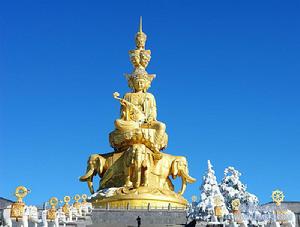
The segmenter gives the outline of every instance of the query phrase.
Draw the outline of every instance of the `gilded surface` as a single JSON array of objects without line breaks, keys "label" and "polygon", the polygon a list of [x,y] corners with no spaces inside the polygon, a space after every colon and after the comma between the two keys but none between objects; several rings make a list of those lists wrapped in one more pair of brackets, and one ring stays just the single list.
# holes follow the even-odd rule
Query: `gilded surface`
[{"label": "gilded surface", "polygon": [[17,203],[13,203],[11,207],[11,218],[18,218],[16,219],[22,218],[24,214],[25,204],[21,202],[15,202]]},{"label": "gilded surface", "polygon": [[47,212],[47,220],[54,221],[56,218],[56,207],[58,203],[58,199],[56,197],[52,197],[51,199],[50,197],[49,203],[51,206],[51,207]]},{"label": "gilded surface", "polygon": [[284,199],[284,194],[283,192],[279,190],[276,190],[272,192],[272,198],[273,202],[275,202],[277,206],[280,206],[281,202],[282,203]]},{"label": "gilded surface", "polygon": [[18,186],[15,191],[15,196],[17,197],[17,201],[12,204],[11,209],[11,215],[10,213],[11,218],[15,218],[18,219],[23,217],[25,209],[25,202],[24,204],[23,199],[28,193],[29,192],[27,188],[23,186]]},{"label": "gilded surface", "polygon": [[[115,130],[110,133],[109,138],[110,144],[114,148],[114,152],[103,154],[94,154],[89,157],[86,174],[79,179],[86,182],[92,195],[90,199],[94,206],[101,206],[106,205],[126,207],[127,206],[148,206],[166,207],[168,206],[185,207],[187,202],[182,196],[186,188],[186,184],[195,182],[195,179],[189,175],[187,159],[182,156],[175,156],[161,152],[166,148],[168,141],[168,137],[166,133],[166,125],[157,119],[157,110],[156,101],[154,95],[148,92],[155,75],[147,73],[146,68],[151,60],[151,51],[145,49],[147,37],[142,30],[142,24],[140,21],[140,28],[135,37],[136,49],[129,51],[130,60],[134,68],[132,73],[126,75],[129,87],[131,91],[127,93],[121,98],[119,92],[114,92],[113,97],[120,103],[121,109],[120,114],[120,118],[114,121]],[[175,179],[176,177],[180,177],[182,181],[181,187],[179,191],[175,192],[171,178]],[[101,179],[98,189],[95,191],[93,184],[93,177],[99,175]]]}]

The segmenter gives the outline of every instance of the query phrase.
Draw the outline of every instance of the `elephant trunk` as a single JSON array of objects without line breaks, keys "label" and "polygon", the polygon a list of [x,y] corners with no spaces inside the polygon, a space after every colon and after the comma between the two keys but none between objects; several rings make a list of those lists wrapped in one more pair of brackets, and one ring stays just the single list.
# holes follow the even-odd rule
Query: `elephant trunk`
[{"label": "elephant trunk", "polygon": [[90,190],[91,194],[94,194],[93,182],[93,178],[95,170],[92,168],[88,168],[86,173],[83,177],[82,175],[79,180],[82,182],[87,182],[89,190]]},{"label": "elephant trunk", "polygon": [[183,179],[184,178],[187,180],[185,181],[189,183],[193,183],[197,180],[196,179],[190,176],[189,175],[187,171],[181,171],[181,175]]},{"label": "elephant trunk", "polygon": [[86,174],[85,175],[80,177],[80,181],[84,182],[90,180],[88,179],[92,177],[94,173],[94,169],[90,168],[92,169],[87,170]]}]

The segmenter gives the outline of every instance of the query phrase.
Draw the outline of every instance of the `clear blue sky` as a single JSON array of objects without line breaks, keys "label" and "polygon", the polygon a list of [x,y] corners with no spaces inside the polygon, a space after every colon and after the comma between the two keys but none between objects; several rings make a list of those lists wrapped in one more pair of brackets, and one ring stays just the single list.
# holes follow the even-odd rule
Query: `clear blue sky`
[{"label": "clear blue sky", "polygon": [[199,179],[196,183],[188,186],[185,195],[190,201],[191,195],[198,195],[202,177],[207,167],[207,159],[212,160],[219,182],[227,165],[232,165],[242,172],[242,181],[248,185],[249,191],[256,194],[263,203],[269,201],[272,190],[279,188],[285,192],[287,200],[300,200],[300,88],[300,1],[263,1],[259,0],[247,1],[118,1],[12,1],[0,2],[0,196],[12,199],[15,187],[23,184],[33,191],[26,199],[27,204],[39,204],[54,196],[62,197],[62,195],[89,192],[86,184],[79,182],[78,177],[84,173],[88,156],[93,153],[103,153],[112,151],[108,142],[108,133],[114,129],[113,123],[119,113],[119,104],[111,97],[114,90],[123,94],[129,90],[124,74],[132,71],[127,51],[134,48],[134,35],[137,31],[139,16],[143,15],[144,29],[148,36],[147,48],[152,49],[152,59],[147,72],[158,74],[150,90],[156,97],[158,108],[158,119],[166,123],[169,136],[169,146],[166,152],[188,157],[191,175]]}]

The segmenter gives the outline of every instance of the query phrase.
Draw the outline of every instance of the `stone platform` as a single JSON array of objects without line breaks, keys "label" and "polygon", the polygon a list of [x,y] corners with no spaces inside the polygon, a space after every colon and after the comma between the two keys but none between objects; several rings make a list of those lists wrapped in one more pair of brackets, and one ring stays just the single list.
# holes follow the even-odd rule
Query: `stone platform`
[{"label": "stone platform", "polygon": [[112,209],[108,210],[102,209],[93,209],[91,216],[92,224],[86,226],[91,227],[138,227],[137,220],[136,220],[139,215],[141,219],[141,227],[162,227],[166,226],[173,227],[185,226],[186,220],[186,212],[183,210],[161,210],[157,209],[153,210],[141,209],[124,210]]}]

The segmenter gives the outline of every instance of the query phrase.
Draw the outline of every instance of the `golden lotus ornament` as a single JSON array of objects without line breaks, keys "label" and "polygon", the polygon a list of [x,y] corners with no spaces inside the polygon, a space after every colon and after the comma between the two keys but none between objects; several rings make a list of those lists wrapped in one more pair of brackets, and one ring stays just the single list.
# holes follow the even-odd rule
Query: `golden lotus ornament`
[{"label": "golden lotus ornament", "polygon": [[[156,75],[149,74],[146,70],[151,58],[151,51],[145,49],[147,37],[142,30],[142,21],[140,21],[140,28],[135,37],[136,49],[129,51],[130,59],[134,68],[132,73],[126,75],[128,86],[133,91],[126,93],[122,98],[118,92],[113,93],[113,97],[121,104],[121,111],[120,118],[116,119],[114,123],[115,129],[109,135],[110,146],[114,149],[112,152],[101,154],[92,154],[89,158],[85,175],[81,176],[79,181],[86,182],[92,195],[89,200],[94,207],[129,207],[133,208],[144,207],[159,208],[163,207],[167,208],[170,207],[185,208],[187,205],[187,200],[182,196],[186,188],[186,183],[193,183],[197,180],[189,175],[187,159],[182,156],[176,156],[162,152],[167,147],[168,141],[168,136],[166,132],[166,125],[157,119],[157,109],[155,96],[147,91]],[[181,178],[182,182],[180,190],[176,193],[171,178],[177,178]],[[101,179],[97,191],[93,185],[93,176],[98,175]]]}]

